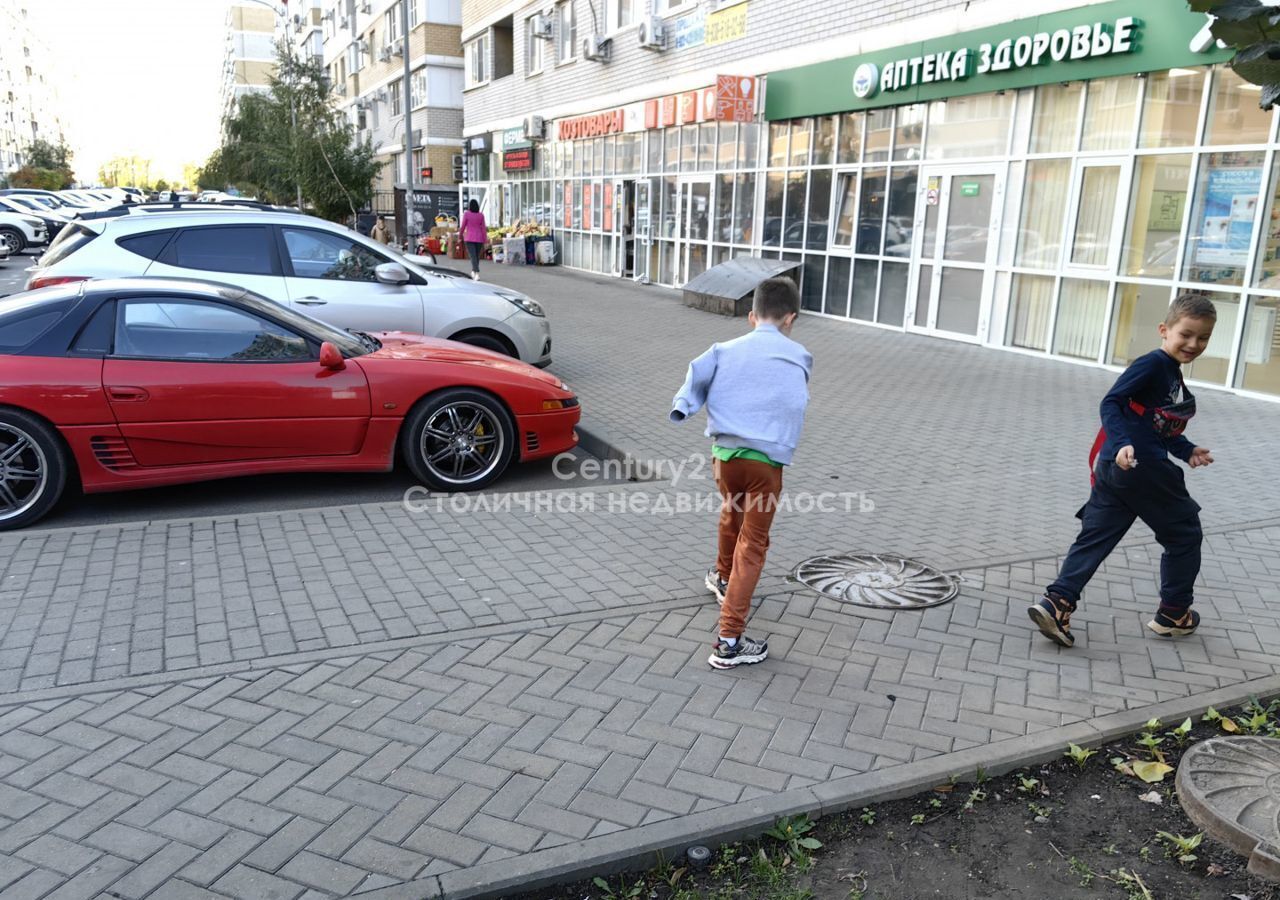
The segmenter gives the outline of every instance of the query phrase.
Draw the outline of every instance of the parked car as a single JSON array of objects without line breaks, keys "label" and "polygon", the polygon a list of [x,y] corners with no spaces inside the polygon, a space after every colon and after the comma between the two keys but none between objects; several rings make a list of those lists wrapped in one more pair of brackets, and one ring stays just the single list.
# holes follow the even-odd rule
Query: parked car
[{"label": "parked car", "polygon": [[20,254],[29,246],[41,246],[48,242],[48,232],[42,219],[32,215],[11,211],[7,209],[0,209],[0,239],[6,242],[13,254]]},{"label": "parked car", "polygon": [[79,202],[73,202],[57,193],[38,189],[19,188],[17,189],[0,189],[0,196],[23,197],[44,205],[48,208],[57,211],[67,210],[59,214],[68,215],[72,212],[86,211],[91,208]]},{"label": "parked car", "polygon": [[70,220],[68,217],[62,216],[32,201],[23,204],[21,196],[0,196],[0,212],[18,213],[22,215],[37,218],[44,224],[48,240],[52,240]]},{"label": "parked car", "polygon": [[238,287],[184,279],[136,278],[70,284],[13,296],[0,307],[0,529],[20,528],[45,516],[73,480],[89,493],[184,483],[243,475],[303,471],[389,471],[399,455],[418,479],[437,490],[475,490],[494,482],[514,459],[525,461],[556,455],[577,444],[578,399],[558,377],[483,349],[404,333],[367,334],[342,331]]},{"label": "parked car", "polygon": [[266,210],[221,208],[197,212],[184,209],[83,219],[68,226],[31,271],[26,289],[79,280],[143,275],[206,278],[233,283],[336,326],[367,331],[400,331],[453,339],[506,354],[542,367],[550,363],[551,329],[541,305],[522,293],[428,268],[345,227],[305,215]]},{"label": "parked car", "polygon": [[11,252],[8,244],[6,240],[0,239],[0,262],[4,262],[8,260]]}]

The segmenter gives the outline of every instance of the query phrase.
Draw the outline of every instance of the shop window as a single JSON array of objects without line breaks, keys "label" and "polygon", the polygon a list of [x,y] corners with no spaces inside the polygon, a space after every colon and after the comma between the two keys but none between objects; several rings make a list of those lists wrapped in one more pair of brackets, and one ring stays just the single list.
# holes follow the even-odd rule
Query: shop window
[{"label": "shop window", "polygon": [[716,138],[716,123],[705,123],[697,127],[698,167],[699,171],[709,171],[715,168]]},{"label": "shop window", "polygon": [[1139,140],[1139,147],[1171,147],[1190,146],[1196,144],[1196,135],[1206,69],[1173,68],[1165,72],[1153,73],[1146,76],[1146,87]]},{"label": "shop window", "polygon": [[855,252],[867,254],[879,254],[881,250],[884,216],[887,170],[883,168],[863,170]]},{"label": "shop window", "polygon": [[1003,156],[1007,151],[1010,123],[1012,118],[1014,97],[1012,93],[996,94],[992,93],[966,97],[959,97],[932,103],[929,108],[925,156],[931,160]]},{"label": "shop window", "polygon": [[558,62],[563,63],[576,59],[577,51],[577,33],[574,0],[564,0],[557,9],[558,21],[557,39],[558,55]]},{"label": "shop window", "polygon": [[1062,284],[1053,344],[1053,354],[1092,361],[1099,358],[1104,331],[1109,283],[1104,281],[1064,279]]},{"label": "shop window", "polygon": [[581,181],[573,181],[573,210],[572,219],[573,227],[579,229],[586,227],[586,224],[583,219],[583,195],[584,183]]},{"label": "shop window", "polygon": [[676,172],[680,170],[680,130],[677,126],[665,129],[665,172]]},{"label": "shop window", "polygon": [[1088,84],[1085,101],[1085,117],[1081,149],[1087,151],[1097,151],[1127,149],[1133,146],[1133,142],[1138,90],[1140,82],[1137,78],[1126,76],[1093,81]]},{"label": "shop window", "polygon": [[615,138],[612,136],[604,137],[602,146],[603,150],[603,174],[607,176],[614,174]]},{"label": "shop window", "polygon": [[829,233],[831,193],[832,185],[832,172],[828,169],[815,169],[811,172],[807,208],[808,222],[806,232],[805,245],[806,249],[825,249],[828,243]]},{"label": "shop window", "polygon": [[1041,85],[1035,89],[1030,148],[1032,154],[1046,153],[1069,152],[1076,149],[1076,135],[1079,118],[1083,84],[1078,83]]},{"label": "shop window", "polygon": [[889,156],[893,124],[893,109],[880,109],[869,112],[866,118],[865,156],[866,162],[881,162],[889,160]]},{"label": "shop window", "polygon": [[1140,155],[1136,158],[1129,210],[1129,222],[1122,250],[1121,273],[1154,278],[1172,278],[1176,262],[1180,236],[1187,209],[1187,193],[1191,172],[1191,156],[1187,154]]},{"label": "shop window", "polygon": [[918,328],[929,328],[929,318],[932,299],[933,265],[920,265],[917,276],[916,299],[914,310],[913,325]]},{"label": "shop window", "polygon": [[1071,170],[1071,162],[1065,159],[1028,161],[1015,262],[1019,266],[1053,269],[1058,266]]},{"label": "shop window", "polygon": [[1240,296],[1234,293],[1218,292],[1205,292],[1201,294],[1214,304],[1217,314],[1213,335],[1202,355],[1183,368],[1184,378],[1225,386],[1233,348],[1233,343],[1240,312]]},{"label": "shop window", "polygon": [[616,170],[621,176],[638,174],[641,170],[641,163],[643,134],[627,134],[618,138]]},{"label": "shop window", "polygon": [[755,192],[757,175],[753,172],[743,172],[736,177],[733,222],[733,242],[741,244],[750,244],[753,240]]},{"label": "shop window", "polygon": [[569,150],[570,170],[572,175],[580,177],[583,173],[583,161],[584,155],[582,151],[582,145],[576,142],[569,143]]},{"label": "shop window", "polygon": [[1209,113],[1205,145],[1248,144],[1264,144],[1270,137],[1272,113],[1259,108],[1261,86],[1246,81],[1227,66],[1218,66],[1212,71],[1214,80],[1209,102]]},{"label": "shop window", "polygon": [[911,253],[917,195],[918,169],[914,166],[894,166],[890,179],[885,230],[884,253],[890,256],[908,257]]},{"label": "shop window", "polygon": [[718,125],[719,137],[716,155],[716,168],[722,169],[731,169],[735,167],[738,149],[736,129],[736,123],[723,122]]},{"label": "shop window", "polygon": [[825,255],[815,254],[805,256],[802,268],[801,297],[801,306],[805,311],[821,312],[823,308],[825,263],[826,259]]},{"label": "shop window", "polygon": [[691,172],[697,170],[698,152],[698,140],[699,130],[698,126],[693,124],[681,127],[681,148],[679,169],[683,172]]},{"label": "shop window", "polygon": [[674,284],[675,259],[675,247],[670,241],[662,241],[660,246],[659,265],[659,282],[665,284]]},{"label": "shop window", "polygon": [[602,183],[596,182],[591,187],[592,208],[591,227],[596,230],[601,229],[602,225],[603,202],[602,193]]},{"label": "shop window", "polygon": [[663,131],[653,131],[647,135],[647,171],[653,173],[660,173],[663,169]]},{"label": "shop window", "polygon": [[791,121],[789,165],[793,167],[808,166],[812,137],[811,131],[812,119],[799,119]]},{"label": "shop window", "polygon": [[1052,312],[1052,301],[1055,278],[1018,273],[1013,276],[1011,297],[1006,330],[1005,342],[1009,346],[1040,351],[1047,351],[1049,325]]},{"label": "shop window", "polygon": [[815,119],[814,131],[813,165],[818,166],[824,166],[833,164],[835,153],[835,143],[836,121],[834,115]]},{"label": "shop window", "polygon": [[879,298],[876,321],[880,323],[901,327],[904,323],[908,282],[908,263],[883,262],[881,272]]},{"label": "shop window", "polygon": [[853,242],[853,238],[857,221],[858,177],[857,172],[845,172],[840,175],[836,198],[836,231],[833,244],[840,246],[850,246]]},{"label": "shop window", "polygon": [[1120,283],[1117,287],[1117,293],[1111,328],[1112,338],[1108,362],[1113,365],[1128,366],[1133,360],[1157,347],[1159,343],[1158,325],[1164,321],[1172,297],[1170,287]]},{"label": "shop window", "polygon": [[727,243],[733,241],[733,219],[732,212],[734,180],[732,174],[720,174],[716,180],[716,198],[714,224],[714,240]]},{"label": "shop window", "polygon": [[1249,302],[1236,386],[1247,390],[1280,395],[1280,312],[1280,299],[1269,297],[1252,297]]},{"label": "shop window", "polygon": [[1243,281],[1244,267],[1253,242],[1253,225],[1262,183],[1264,152],[1209,153],[1201,156],[1183,265],[1183,277],[1188,280],[1214,284],[1240,285]]},{"label": "shop window", "polygon": [[921,159],[925,125],[927,117],[927,105],[920,104],[897,109],[897,122],[894,140],[893,159],[912,161]]},{"label": "shop window", "polygon": [[493,46],[493,78],[498,80],[514,73],[514,30],[513,17],[508,16],[493,25],[491,31]]},{"label": "shop window", "polygon": [[787,164],[790,127],[787,122],[772,122],[769,126],[769,167],[782,167]]},{"label": "shop window", "polygon": [[859,162],[862,142],[862,129],[864,117],[861,113],[847,113],[839,116],[839,129],[837,159],[838,164],[851,164]]},{"label": "shop window", "polygon": [[806,192],[809,172],[805,171],[793,171],[788,174],[786,197],[785,220],[783,236],[783,246],[787,248],[800,248],[804,246],[804,232],[806,221]]},{"label": "shop window", "polygon": [[850,316],[855,319],[866,321],[875,321],[875,316],[878,281],[879,263],[874,260],[856,259],[854,263],[850,307]]},{"label": "shop window", "polygon": [[758,122],[739,124],[738,139],[738,148],[737,155],[739,168],[748,169],[755,169],[758,161],[760,136],[762,129]]},{"label": "shop window", "polygon": [[1072,265],[1103,267],[1108,264],[1110,254],[1121,170],[1119,165],[1088,165],[1082,167],[1079,194],[1070,259]]},{"label": "shop window", "polygon": [[[661,199],[660,236],[666,238],[673,238],[677,235],[678,227],[679,201],[679,183],[677,178],[673,176],[667,176],[662,179],[661,192]],[[671,283],[669,278],[666,283]]]},{"label": "shop window", "polygon": [[782,221],[785,190],[785,175],[781,172],[769,172],[766,178],[762,240],[764,247],[777,247],[781,244],[782,232]]},{"label": "shop window", "polygon": [[589,173],[598,176],[603,174],[604,170],[604,138],[595,138],[591,143],[591,156],[592,164]]},{"label": "shop window", "polygon": [[847,316],[850,284],[853,262],[850,257],[833,255],[828,259],[827,278],[822,311],[830,315]]}]

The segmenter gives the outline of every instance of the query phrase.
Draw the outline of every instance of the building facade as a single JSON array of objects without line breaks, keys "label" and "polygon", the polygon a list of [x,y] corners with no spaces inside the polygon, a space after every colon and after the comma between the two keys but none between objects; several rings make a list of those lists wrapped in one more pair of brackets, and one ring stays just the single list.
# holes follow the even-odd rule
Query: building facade
[{"label": "building facade", "polygon": [[[323,57],[343,109],[356,130],[358,139],[370,141],[383,165],[377,185],[379,212],[392,212],[394,189],[404,187],[410,174],[413,186],[456,186],[461,178],[463,61],[461,43],[461,0],[321,0]],[[412,132],[413,154],[411,168],[406,168],[405,116],[408,111]],[[410,66],[409,90],[404,83],[406,53]],[[408,35],[404,28],[404,6],[408,3]]]},{"label": "building facade", "polygon": [[25,150],[36,138],[55,144],[67,139],[51,56],[46,46],[29,24],[26,3],[0,3],[0,140],[0,177],[26,165]]},{"label": "building facade", "polygon": [[677,287],[732,256],[751,254],[796,262],[805,310],[811,313],[1105,367],[1120,367],[1155,344],[1155,328],[1173,296],[1188,289],[1209,295],[1220,314],[1210,349],[1188,371],[1189,381],[1270,397],[1280,396],[1280,164],[1276,114],[1258,109],[1259,92],[1223,64],[1231,57],[1208,37],[1206,18],[1160,0],[1087,3],[1069,0],[819,4],[619,0],[513,3],[479,0],[464,9],[469,194],[482,198],[492,219],[536,219],[554,228],[562,262],[573,267]]},{"label": "building facade", "polygon": [[227,121],[234,113],[236,101],[247,94],[267,91],[276,70],[276,57],[275,46],[279,16],[271,9],[262,5],[246,3],[233,3],[228,9],[225,24],[226,32],[220,98],[222,121]]}]

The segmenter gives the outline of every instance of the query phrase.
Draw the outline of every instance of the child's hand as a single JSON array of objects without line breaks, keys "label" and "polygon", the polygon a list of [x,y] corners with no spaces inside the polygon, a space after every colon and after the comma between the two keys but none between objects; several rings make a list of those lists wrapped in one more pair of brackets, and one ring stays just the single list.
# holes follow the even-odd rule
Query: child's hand
[{"label": "child's hand", "polygon": [[1132,445],[1126,445],[1119,450],[1115,459],[1117,465],[1124,470],[1128,470],[1136,465],[1135,452]]},{"label": "child's hand", "polygon": [[1214,460],[1209,449],[1199,447],[1195,447],[1188,461],[1190,467],[1195,468],[1212,464]]}]

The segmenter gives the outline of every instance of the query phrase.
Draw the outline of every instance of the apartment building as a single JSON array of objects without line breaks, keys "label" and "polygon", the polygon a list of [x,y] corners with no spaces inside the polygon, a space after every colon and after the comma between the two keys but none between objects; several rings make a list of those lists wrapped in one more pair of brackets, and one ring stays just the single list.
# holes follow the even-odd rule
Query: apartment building
[{"label": "apartment building", "polygon": [[1212,344],[1187,372],[1190,383],[1280,398],[1280,164],[1276,113],[1259,109],[1259,89],[1237,77],[1207,31],[1208,18],[1167,0],[889,0],[816,3],[775,0],[467,0],[463,17],[468,195],[482,198],[491,221],[537,220],[553,227],[562,262],[574,268],[679,287],[714,265],[743,254],[793,262],[807,313],[1116,370],[1155,344],[1155,327],[1178,292],[1194,291],[1211,297],[1220,315]]},{"label": "apartment building", "polygon": [[24,150],[36,138],[55,144],[65,139],[65,125],[50,53],[44,41],[35,33],[28,21],[28,7],[25,2],[0,3],[0,175],[5,175],[25,165]]},{"label": "apartment building", "polygon": [[221,113],[224,122],[233,115],[236,101],[247,94],[267,91],[276,70],[276,57],[275,46],[279,16],[269,7],[253,3],[234,3],[228,8],[225,27],[226,31],[221,90]]}]

